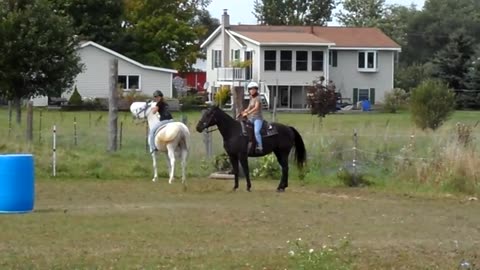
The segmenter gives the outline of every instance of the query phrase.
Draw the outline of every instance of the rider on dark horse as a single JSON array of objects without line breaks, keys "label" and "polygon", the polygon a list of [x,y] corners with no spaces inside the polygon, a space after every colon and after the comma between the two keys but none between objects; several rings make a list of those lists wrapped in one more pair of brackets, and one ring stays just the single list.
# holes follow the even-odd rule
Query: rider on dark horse
[{"label": "rider on dark horse", "polygon": [[258,84],[255,82],[250,82],[247,87],[250,95],[250,99],[248,107],[241,113],[241,116],[247,117],[249,121],[253,124],[254,128],[254,132],[256,141],[256,152],[260,154],[263,150],[262,137],[260,132],[263,124],[262,106],[260,98],[258,91]]}]

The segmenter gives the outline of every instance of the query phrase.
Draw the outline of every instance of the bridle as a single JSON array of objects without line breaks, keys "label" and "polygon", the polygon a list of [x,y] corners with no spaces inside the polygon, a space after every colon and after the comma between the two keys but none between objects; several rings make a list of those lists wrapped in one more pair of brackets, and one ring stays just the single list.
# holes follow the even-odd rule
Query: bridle
[{"label": "bridle", "polygon": [[139,118],[140,114],[143,113],[144,115],[144,117],[145,119],[147,115],[146,114],[147,109],[149,108],[149,103],[150,105],[151,101],[147,101],[144,107],[136,113],[137,118]]},{"label": "bridle", "polygon": [[208,126],[207,128],[208,123],[209,123],[213,120],[215,119],[216,121],[215,114],[212,109],[211,112],[207,112],[212,114],[208,117],[208,121],[203,121],[204,130],[206,130],[203,132],[207,133],[207,134],[215,131],[218,130],[218,126],[216,129],[208,130]]}]

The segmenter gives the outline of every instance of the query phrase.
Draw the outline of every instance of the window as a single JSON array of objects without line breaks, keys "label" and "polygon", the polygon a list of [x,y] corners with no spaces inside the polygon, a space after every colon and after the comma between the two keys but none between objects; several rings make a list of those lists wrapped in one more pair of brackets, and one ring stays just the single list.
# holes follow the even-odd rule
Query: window
[{"label": "window", "polygon": [[358,101],[368,100],[369,98],[369,89],[359,89],[358,97]]},{"label": "window", "polygon": [[231,60],[234,61],[239,61],[240,59],[240,50],[238,49],[236,50],[231,50]]},{"label": "window", "polygon": [[307,71],[308,69],[308,52],[306,51],[297,51],[296,54],[296,71]]},{"label": "window", "polygon": [[281,52],[280,59],[280,70],[283,71],[291,71],[292,69],[292,51],[286,51],[282,50]]},{"label": "window", "polygon": [[222,51],[220,50],[212,50],[212,69],[221,67],[222,65]]},{"label": "window", "polygon": [[119,75],[118,78],[118,83],[121,88],[125,90],[140,90],[140,76],[138,75]]},{"label": "window", "polygon": [[312,71],[323,71],[323,67],[324,59],[323,51],[312,51]]},{"label": "window", "polygon": [[377,52],[373,51],[362,51],[358,53],[358,69],[362,70],[363,71],[376,71],[378,67],[378,57]]},{"label": "window", "polygon": [[264,53],[264,70],[267,71],[275,71],[276,69],[276,51],[272,50],[266,50]]},{"label": "window", "polygon": [[337,54],[337,50],[330,50],[329,53],[329,62],[330,66],[335,67],[337,67],[337,60],[338,62],[337,56],[338,58]]}]

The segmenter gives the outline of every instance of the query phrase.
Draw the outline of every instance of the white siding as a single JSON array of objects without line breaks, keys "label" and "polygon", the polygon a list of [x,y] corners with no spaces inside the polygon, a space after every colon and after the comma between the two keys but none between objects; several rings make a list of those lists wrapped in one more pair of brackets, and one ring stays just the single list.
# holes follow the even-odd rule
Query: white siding
[{"label": "white siding", "polygon": [[[92,46],[88,46],[79,50],[81,61],[84,65],[84,71],[77,76],[75,84],[82,97],[95,97],[104,98],[108,97],[109,81],[109,68],[110,60],[116,57],[102,50]],[[168,72],[157,71],[144,69],[122,59],[118,59],[118,75],[139,75],[141,91],[143,94],[150,95],[157,89],[163,90],[165,96],[172,97],[172,74]],[[63,95],[68,98],[71,94],[70,92]]]},{"label": "white siding", "polygon": [[337,67],[330,67],[330,78],[334,81],[337,90],[341,93],[343,98],[349,98],[353,101],[353,88],[366,89],[375,88],[375,103],[383,102],[385,93],[393,88],[393,54],[396,52],[388,51],[378,51],[378,72],[358,72],[358,51],[350,51],[338,50],[337,63]]}]

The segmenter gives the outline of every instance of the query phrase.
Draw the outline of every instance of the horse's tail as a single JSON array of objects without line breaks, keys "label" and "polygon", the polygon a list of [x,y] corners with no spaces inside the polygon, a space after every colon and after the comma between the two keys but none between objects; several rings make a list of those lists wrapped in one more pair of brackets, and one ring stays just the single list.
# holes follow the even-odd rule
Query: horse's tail
[{"label": "horse's tail", "polygon": [[190,132],[188,128],[185,124],[183,124],[180,126],[182,131],[181,132],[182,139],[181,139],[186,150],[188,151],[190,146]]},{"label": "horse's tail", "polygon": [[306,149],[302,138],[298,131],[294,128],[290,127],[294,134],[295,148],[295,161],[299,169],[303,169],[306,163],[307,157]]}]

